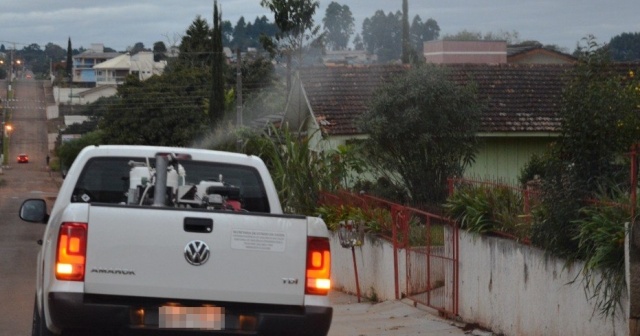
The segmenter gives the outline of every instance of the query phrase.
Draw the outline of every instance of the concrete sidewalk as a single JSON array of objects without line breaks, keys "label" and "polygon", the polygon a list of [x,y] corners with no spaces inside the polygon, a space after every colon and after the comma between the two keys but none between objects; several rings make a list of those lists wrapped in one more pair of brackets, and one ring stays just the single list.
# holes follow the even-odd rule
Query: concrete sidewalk
[{"label": "concrete sidewalk", "polygon": [[358,336],[417,335],[438,336],[469,335],[462,330],[461,325],[449,320],[443,319],[424,310],[414,307],[409,300],[403,301],[387,301],[379,303],[366,302],[363,298],[362,303],[358,303],[357,297],[337,291],[332,291],[329,296],[334,308],[332,324],[328,336]]}]

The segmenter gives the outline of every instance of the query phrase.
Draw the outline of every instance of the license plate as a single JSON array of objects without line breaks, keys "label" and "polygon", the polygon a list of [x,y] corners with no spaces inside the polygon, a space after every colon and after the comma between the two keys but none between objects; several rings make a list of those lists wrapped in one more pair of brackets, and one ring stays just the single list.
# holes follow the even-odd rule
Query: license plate
[{"label": "license plate", "polygon": [[220,307],[193,307],[171,306],[164,306],[159,308],[159,328],[176,329],[196,329],[219,330],[223,330],[225,327],[225,317],[224,308]]}]

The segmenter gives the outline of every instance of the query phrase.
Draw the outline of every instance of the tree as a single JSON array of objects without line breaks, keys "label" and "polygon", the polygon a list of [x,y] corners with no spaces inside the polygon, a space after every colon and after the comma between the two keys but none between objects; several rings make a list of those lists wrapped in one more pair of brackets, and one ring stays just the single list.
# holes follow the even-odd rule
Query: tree
[{"label": "tree", "polygon": [[329,49],[334,50],[345,50],[347,47],[351,36],[354,32],[355,21],[349,7],[346,5],[341,5],[335,2],[331,2],[325,12],[325,16],[323,19],[323,23],[326,39],[326,43]]},{"label": "tree", "polygon": [[233,38],[231,46],[234,49],[241,49],[241,50],[245,49],[249,44],[247,33],[247,26],[244,17],[241,16],[236,25],[233,31],[232,38]]},{"label": "tree", "polygon": [[409,64],[411,51],[409,26],[408,17],[408,0],[403,0],[402,25],[402,64]]},{"label": "tree", "polygon": [[104,144],[101,131],[94,131],[85,134],[81,137],[67,142],[61,143],[56,149],[56,157],[58,157],[61,171],[65,171],[68,170],[81,150],[87,146]]},{"label": "tree", "polygon": [[247,33],[250,38],[251,42],[251,47],[260,48],[262,47],[260,40],[261,36],[263,35],[269,38],[274,38],[278,31],[278,27],[274,23],[270,23],[267,17],[263,15],[260,17],[256,17],[252,26]]},{"label": "tree", "polygon": [[99,121],[99,128],[103,133],[103,142],[111,144],[163,145],[180,146],[188,146],[196,139],[202,136],[209,128],[205,99],[210,91],[210,74],[197,68],[184,68],[165,73],[161,76],[154,76],[143,82],[134,76],[130,76],[118,88],[119,101],[110,106]]},{"label": "tree", "polygon": [[368,111],[364,113],[360,122],[361,130],[370,136],[365,142],[368,160],[376,167],[380,167],[385,174],[395,179],[408,190],[414,204],[441,204],[446,196],[447,178],[461,175],[465,167],[473,161],[476,151],[476,137],[482,103],[476,98],[476,89],[474,83],[458,84],[453,82],[446,68],[430,65],[423,65],[409,70],[404,74],[379,88],[374,94]]},{"label": "tree", "polygon": [[66,60],[66,70],[65,77],[68,78],[69,82],[71,82],[73,77],[72,78],[73,64],[73,57],[72,55],[73,51],[70,36],[68,39],[67,55]]},{"label": "tree", "polygon": [[217,0],[214,0],[214,18],[212,35],[212,51],[213,55],[212,59],[211,72],[212,79],[211,92],[209,104],[209,121],[212,129],[219,121],[223,119],[225,112],[225,68],[225,56],[223,51],[222,38],[221,15],[219,13]]},{"label": "tree", "polygon": [[355,51],[356,50],[365,50],[365,48],[364,43],[360,34],[356,34],[353,41]]},{"label": "tree", "polygon": [[613,37],[610,41],[608,46],[611,54],[612,60],[620,62],[625,62],[640,61],[640,31],[635,33],[623,33],[619,35]]},{"label": "tree", "polygon": [[311,48],[318,48],[322,46],[322,41],[323,35],[319,34],[320,27],[315,25],[313,17],[317,8],[319,7],[319,2],[314,0],[261,0],[261,6],[267,8],[273,12],[276,26],[280,29],[273,38],[263,35],[261,39],[262,44],[265,49],[273,54],[278,54],[294,60],[299,64],[302,64],[305,58],[305,52],[309,52]]},{"label": "tree", "polygon": [[440,28],[438,24],[435,20],[430,18],[425,22],[423,22],[420,16],[416,15],[413,20],[411,25],[410,32],[410,37],[411,43],[415,50],[420,51],[424,50],[424,42],[427,41],[438,40],[440,32]]},{"label": "tree", "polygon": [[230,21],[226,20],[222,22],[222,34],[223,46],[230,46],[234,29]]},{"label": "tree", "polygon": [[[261,56],[261,54],[251,53],[243,57],[241,64],[241,71],[243,96],[248,97],[259,91],[270,88],[274,85],[275,77],[274,66],[269,58]],[[237,71],[235,67],[227,67],[227,79],[226,81],[230,86],[235,87],[237,83]]]},{"label": "tree", "polygon": [[488,32],[483,35],[481,31],[472,31],[464,30],[452,35],[448,34],[443,37],[443,40],[468,41],[491,41],[502,40],[506,41],[507,45],[514,45],[519,43],[519,34],[517,31],[507,32],[503,31],[495,32]]},{"label": "tree", "polygon": [[144,45],[144,43],[140,42],[136,42],[133,47],[129,47],[127,51],[131,54],[129,55],[134,55],[142,51],[145,51],[146,49]]},{"label": "tree", "polygon": [[154,43],[153,48],[154,61],[157,62],[168,59],[167,58],[167,54],[166,56],[167,50],[166,46],[163,41],[158,41]]},{"label": "tree", "polygon": [[45,47],[44,54],[51,60],[55,62],[57,62],[61,61],[65,59],[66,54],[65,50],[58,45],[52,43],[48,43]]},{"label": "tree", "polygon": [[560,111],[562,120],[560,137],[550,154],[551,158],[545,167],[543,190],[543,208],[544,220],[535,220],[532,241],[550,251],[571,258],[581,258],[578,242],[574,239],[579,229],[573,221],[580,218],[579,212],[583,200],[596,198],[596,194],[603,190],[615,188],[611,186],[628,180],[628,166],[619,164],[634,142],[638,142],[638,130],[640,126],[640,95],[636,94],[640,83],[634,74],[639,70],[618,66],[611,62],[609,51],[597,44],[592,37],[587,37],[583,46],[579,45],[579,57],[578,62],[570,74],[570,80],[563,92],[563,100]]},{"label": "tree", "polygon": [[402,51],[402,13],[399,11],[394,14],[390,12],[387,16],[382,10],[377,10],[372,18],[367,18],[363,21],[362,38],[367,52],[378,55],[378,61],[383,63],[400,59]]},{"label": "tree", "polygon": [[181,66],[202,67],[208,67],[211,62],[212,41],[211,32],[209,25],[205,19],[198,15],[191,24],[182,38],[179,50],[178,60]]}]

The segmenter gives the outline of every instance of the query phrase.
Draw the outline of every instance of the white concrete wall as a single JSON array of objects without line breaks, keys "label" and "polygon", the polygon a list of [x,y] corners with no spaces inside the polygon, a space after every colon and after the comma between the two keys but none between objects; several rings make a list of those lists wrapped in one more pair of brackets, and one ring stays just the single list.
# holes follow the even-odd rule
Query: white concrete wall
[{"label": "white concrete wall", "polygon": [[[80,104],[84,104],[84,101],[75,96],[80,93],[89,90],[88,88],[62,88],[54,85],[53,90],[53,95],[56,103],[60,103],[67,104],[71,103],[75,105]],[[71,98],[71,94],[75,95]]]},{"label": "white concrete wall", "polygon": [[[395,289],[393,251],[393,245],[386,241],[370,235],[365,235],[364,244],[355,248],[355,252],[361,296],[369,297],[374,293],[380,301],[395,300]],[[337,234],[333,234],[331,240],[332,262],[332,287],[345,292],[356,294],[357,290],[351,248],[342,248]],[[405,276],[405,261],[404,252],[402,249],[399,253],[400,285],[400,292],[404,291],[406,287]]]},{"label": "white concrete wall", "polygon": [[54,119],[59,117],[59,109],[58,105],[48,105],[46,109],[47,120]]},{"label": "white concrete wall", "polygon": [[587,335],[627,335],[626,312],[620,312],[615,320],[602,318],[594,309],[593,303],[587,300],[580,274],[581,264],[577,263],[565,268],[565,261],[545,255],[542,250],[519,244],[513,241],[499,238],[478,236],[460,231],[459,280],[459,314],[466,322],[473,322],[489,328],[494,332],[509,336],[514,335],[580,336]]},{"label": "white concrete wall", "polygon": [[[459,247],[459,315],[465,322],[476,323],[491,330],[495,333],[507,336],[533,335],[558,336],[577,336],[628,335],[627,313],[619,311],[615,319],[601,317],[595,309],[593,302],[587,300],[580,274],[581,264],[575,263],[570,267],[565,267],[565,261],[548,256],[541,250],[506,239],[477,236],[460,230]],[[374,292],[379,300],[395,300],[393,249],[392,243],[373,236],[365,236],[365,244],[355,249],[362,298],[367,298]],[[351,248],[341,248],[337,234],[331,237],[332,261],[332,288],[356,294],[355,278]],[[398,254],[399,268],[399,287],[401,295],[406,291],[406,265],[405,250],[400,250]],[[445,283],[452,276],[445,266],[444,273]],[[621,304],[627,311],[628,301]],[[448,285],[445,291],[450,292]]]},{"label": "white concrete wall", "polygon": [[55,148],[57,137],[58,137],[58,133],[49,133],[48,136],[48,148],[49,152],[53,152]]}]

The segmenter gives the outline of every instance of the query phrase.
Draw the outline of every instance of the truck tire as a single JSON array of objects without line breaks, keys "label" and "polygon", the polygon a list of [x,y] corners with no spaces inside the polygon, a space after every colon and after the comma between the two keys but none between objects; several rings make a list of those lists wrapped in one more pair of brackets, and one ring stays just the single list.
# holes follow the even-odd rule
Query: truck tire
[{"label": "truck tire", "polygon": [[47,329],[46,324],[45,316],[43,311],[38,311],[37,299],[37,295],[34,301],[34,305],[32,325],[32,336],[55,336],[51,331]]}]

